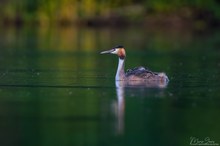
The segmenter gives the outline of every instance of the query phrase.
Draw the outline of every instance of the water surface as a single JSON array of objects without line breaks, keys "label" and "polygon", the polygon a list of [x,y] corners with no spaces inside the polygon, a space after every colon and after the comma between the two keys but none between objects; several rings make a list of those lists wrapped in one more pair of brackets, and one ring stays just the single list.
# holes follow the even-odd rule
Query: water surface
[{"label": "water surface", "polygon": [[[86,28],[19,28],[9,28],[2,31],[0,35],[0,122],[0,129],[1,145],[101,145],[133,145],[190,145],[191,136],[203,140],[208,137],[220,145],[219,129],[220,93],[220,52],[219,45],[220,31],[196,32],[189,30],[153,30],[132,28],[122,29],[104,28],[100,29]],[[114,78],[118,60],[116,56],[107,55],[103,56],[98,53],[119,44],[124,45],[127,51],[126,68],[130,68],[142,65],[146,66],[155,71],[165,71],[171,81],[166,88],[125,87],[116,88]]]}]

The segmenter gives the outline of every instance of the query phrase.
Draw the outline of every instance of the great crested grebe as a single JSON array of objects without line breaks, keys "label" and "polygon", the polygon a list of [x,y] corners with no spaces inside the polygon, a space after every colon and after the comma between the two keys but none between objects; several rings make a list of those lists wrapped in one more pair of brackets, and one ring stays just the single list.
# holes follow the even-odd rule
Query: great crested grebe
[{"label": "great crested grebe", "polygon": [[167,83],[169,80],[166,74],[162,72],[161,73],[153,72],[146,68],[142,67],[142,66],[127,70],[127,71],[125,74],[124,67],[125,62],[126,54],[125,50],[123,46],[117,46],[112,49],[105,51],[104,51],[99,54],[116,54],[119,58],[118,66],[117,71],[115,78],[116,81],[145,81],[150,82],[157,81],[165,83]]}]

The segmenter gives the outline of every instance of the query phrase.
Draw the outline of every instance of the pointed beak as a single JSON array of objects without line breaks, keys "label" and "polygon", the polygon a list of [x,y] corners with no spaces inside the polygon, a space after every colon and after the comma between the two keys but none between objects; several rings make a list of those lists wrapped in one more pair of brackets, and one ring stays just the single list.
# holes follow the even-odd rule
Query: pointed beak
[{"label": "pointed beak", "polygon": [[103,51],[99,54],[110,54],[116,50],[112,49],[111,50]]}]

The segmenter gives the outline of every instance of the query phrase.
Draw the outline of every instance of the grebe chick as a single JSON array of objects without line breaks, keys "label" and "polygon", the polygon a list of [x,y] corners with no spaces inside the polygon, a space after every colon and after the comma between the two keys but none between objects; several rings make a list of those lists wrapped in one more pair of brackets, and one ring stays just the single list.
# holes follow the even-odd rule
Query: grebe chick
[{"label": "grebe chick", "polygon": [[165,73],[161,72],[162,73],[153,72],[146,68],[141,66],[142,67],[138,67],[131,69],[127,70],[127,71],[125,74],[124,67],[125,62],[126,54],[125,50],[123,46],[116,46],[115,48],[105,51],[104,51],[99,54],[116,54],[119,58],[118,66],[115,78],[116,81],[121,81],[119,80],[126,81],[155,81],[164,82],[168,82],[169,80]]}]

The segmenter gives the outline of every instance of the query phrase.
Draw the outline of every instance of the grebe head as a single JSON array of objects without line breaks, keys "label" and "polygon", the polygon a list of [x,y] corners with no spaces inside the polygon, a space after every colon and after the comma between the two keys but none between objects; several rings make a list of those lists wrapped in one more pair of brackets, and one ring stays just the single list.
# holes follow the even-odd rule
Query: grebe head
[{"label": "grebe head", "polygon": [[125,50],[123,46],[119,45],[120,46],[117,46],[109,50],[101,52],[100,54],[114,54],[119,55],[117,56],[121,59],[125,59],[126,55],[126,54]]}]

